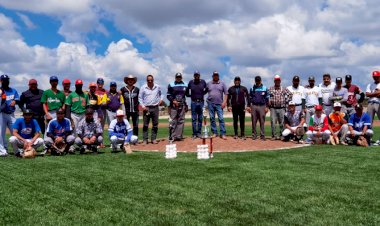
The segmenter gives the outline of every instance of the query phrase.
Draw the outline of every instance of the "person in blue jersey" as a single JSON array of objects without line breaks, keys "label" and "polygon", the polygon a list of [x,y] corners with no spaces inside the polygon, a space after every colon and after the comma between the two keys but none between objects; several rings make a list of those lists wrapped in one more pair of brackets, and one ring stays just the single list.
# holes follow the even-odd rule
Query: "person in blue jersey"
[{"label": "person in blue jersey", "polygon": [[357,144],[359,137],[363,137],[366,139],[368,144],[370,144],[371,137],[373,136],[373,132],[371,124],[371,118],[368,113],[364,112],[363,111],[363,106],[360,104],[356,104],[355,107],[355,113],[350,116],[348,124],[349,128],[349,130],[347,134],[348,137],[352,139],[354,144]]},{"label": "person in blue jersey", "polygon": [[[74,144],[75,136],[74,138],[71,122],[69,119],[65,118],[65,109],[59,108],[56,112],[56,118],[52,119],[49,123],[47,127],[46,138],[45,136],[44,142],[47,149],[46,151],[50,151],[52,155],[58,155],[66,153],[74,154],[74,149],[72,145]],[[62,152],[56,148],[61,147],[66,146]]]},{"label": "person in blue jersey", "polygon": [[22,157],[24,151],[32,147],[36,149],[42,145],[43,145],[43,139],[39,137],[41,133],[40,127],[36,119],[33,119],[33,112],[29,109],[25,109],[23,113],[23,117],[17,119],[13,125],[12,135],[9,140],[14,152],[15,156]]},{"label": "person in blue jersey", "polygon": [[6,128],[8,128],[10,132],[11,131],[13,130],[13,124],[15,123],[16,119],[15,115],[14,113],[16,109],[16,105],[19,101],[19,95],[16,89],[12,88],[9,86],[10,82],[10,79],[8,75],[2,75],[0,76],[1,84],[2,84],[1,89],[5,96],[5,101],[1,109],[1,115],[2,117],[0,123],[1,138],[0,141],[0,152],[4,152],[4,151],[8,150],[7,142],[5,138]]},{"label": "person in blue jersey", "polygon": [[169,109],[169,115],[170,119],[169,124],[169,140],[174,141],[179,141],[183,139],[183,134],[185,118],[185,114],[188,109],[186,102],[186,95],[187,83],[183,82],[181,73],[176,73],[175,77],[175,81],[168,85],[167,98],[170,102]]},{"label": "person in blue jersey", "polygon": [[123,117],[125,116],[123,110],[117,110],[116,115],[116,119],[113,119],[110,124],[109,127],[108,132],[109,130],[109,136],[112,147],[112,151],[115,152],[117,151],[117,146],[121,144],[123,145],[124,151],[124,152],[128,154],[132,153],[131,149],[130,144],[136,144],[138,140],[137,136],[133,135],[133,130],[130,125],[128,121]]},{"label": "person in blue jersey", "polygon": [[259,121],[260,127],[260,138],[261,140],[265,140],[265,132],[264,130],[265,116],[268,111],[269,97],[269,95],[268,88],[262,84],[262,80],[260,76],[256,76],[255,79],[255,83],[253,87],[251,88],[249,93],[250,95],[250,102],[251,108],[250,106],[249,112],[251,112],[252,128],[252,139],[255,140],[257,139],[257,134],[256,127],[257,121]]}]

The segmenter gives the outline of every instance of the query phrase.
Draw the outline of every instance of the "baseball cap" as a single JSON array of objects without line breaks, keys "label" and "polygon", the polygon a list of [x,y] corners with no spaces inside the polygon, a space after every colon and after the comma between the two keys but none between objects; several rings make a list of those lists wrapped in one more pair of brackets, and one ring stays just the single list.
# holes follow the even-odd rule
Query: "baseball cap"
[{"label": "baseball cap", "polygon": [[176,72],[175,77],[182,77],[182,74],[181,73],[177,73]]},{"label": "baseball cap", "polygon": [[313,76],[309,76],[308,80],[311,81],[315,81],[315,77]]},{"label": "baseball cap", "polygon": [[296,105],[295,102],[291,101],[288,103],[288,106],[295,106]]},{"label": "baseball cap", "polygon": [[97,84],[104,84],[104,79],[102,78],[98,78],[97,80]]},{"label": "baseball cap", "polygon": [[58,83],[58,77],[56,76],[51,76],[50,79],[50,81],[57,81]]},{"label": "baseball cap", "polygon": [[24,116],[26,114],[30,114],[28,115],[33,114],[33,111],[30,109],[25,109],[23,112]]},{"label": "baseball cap", "polygon": [[97,85],[93,82],[92,81],[89,85],[89,87],[97,87]]},{"label": "baseball cap", "polygon": [[62,84],[71,84],[71,81],[68,79],[64,79],[62,82]]},{"label": "baseball cap", "polygon": [[352,76],[350,75],[346,75],[345,78],[345,80],[352,80]]},{"label": "baseball cap", "polygon": [[9,76],[5,74],[4,74],[0,76],[0,80],[4,80],[9,79]]},{"label": "baseball cap", "polygon": [[322,105],[316,105],[315,108],[316,111],[318,111],[321,110],[319,111],[323,110],[323,109]]},{"label": "baseball cap", "polygon": [[341,77],[337,77],[336,80],[336,82],[342,82],[343,81]]},{"label": "baseball cap", "polygon": [[295,75],[293,78],[293,81],[299,81],[300,80],[299,76]]},{"label": "baseball cap", "polygon": [[119,116],[124,116],[124,111],[122,110],[117,110],[116,113],[117,118]]},{"label": "baseball cap", "polygon": [[234,79],[234,81],[241,81],[240,77],[238,76],[237,75]]},{"label": "baseball cap", "polygon": [[83,85],[83,81],[81,79],[77,79],[75,82],[75,85]]},{"label": "baseball cap", "polygon": [[94,113],[93,109],[89,108],[88,107],[85,111],[85,114],[89,115],[87,114],[93,114]]},{"label": "baseball cap", "polygon": [[110,86],[117,86],[116,82],[112,81],[111,83],[110,81]]},{"label": "baseball cap", "polygon": [[355,107],[355,109],[363,109],[363,106],[360,104],[356,104]]},{"label": "baseball cap", "polygon": [[213,72],[213,77],[215,75],[219,76],[219,73],[216,71]]},{"label": "baseball cap", "polygon": [[274,78],[274,80],[281,80],[281,79],[280,75],[275,75]]},{"label": "baseball cap", "polygon": [[334,108],[337,107],[341,107],[341,103],[339,102],[335,102],[333,106]]},{"label": "baseball cap", "polygon": [[194,75],[200,75],[200,73],[197,69],[195,72],[194,70]]},{"label": "baseball cap", "polygon": [[60,108],[56,110],[56,114],[63,114],[66,112],[61,108]]},{"label": "baseball cap", "polygon": [[261,77],[262,76],[255,76],[255,82],[260,82],[262,80]]},{"label": "baseball cap", "polygon": [[373,71],[372,75],[374,76],[372,77],[380,77],[380,71]]},{"label": "baseball cap", "polygon": [[36,84],[37,84],[37,80],[33,79],[30,79],[29,81],[29,85]]}]

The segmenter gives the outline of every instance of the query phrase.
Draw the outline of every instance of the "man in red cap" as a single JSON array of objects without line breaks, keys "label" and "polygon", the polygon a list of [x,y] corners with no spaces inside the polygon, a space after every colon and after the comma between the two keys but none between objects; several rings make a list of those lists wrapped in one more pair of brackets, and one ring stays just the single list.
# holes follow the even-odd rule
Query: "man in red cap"
[{"label": "man in red cap", "polygon": [[38,123],[40,127],[42,135],[43,134],[45,133],[45,127],[44,114],[43,105],[41,102],[41,98],[44,90],[38,89],[38,84],[36,80],[34,79],[30,79],[29,82],[29,89],[23,92],[20,97],[19,105],[20,109],[24,112],[25,109],[30,109],[33,113],[33,117]]},{"label": "man in red cap", "polygon": [[[271,140],[279,140],[281,135],[284,128],[284,118],[287,106],[287,103],[292,100],[292,98],[293,94],[285,87],[281,86],[281,79],[280,75],[275,75],[274,80],[274,86],[273,86],[269,88],[269,105],[271,121],[271,126],[272,136]],[[276,123],[278,123],[280,128],[280,130],[276,136]]]},{"label": "man in red cap", "polygon": [[73,122],[75,130],[76,129],[80,120],[84,119],[86,107],[89,105],[89,99],[88,94],[84,93],[82,89],[83,87],[83,82],[81,79],[77,79],[75,83],[75,91],[69,94],[69,95],[66,99],[65,103],[66,117],[67,118],[71,119]]},{"label": "man in red cap", "polygon": [[323,113],[323,109],[322,105],[316,105],[315,108],[315,114],[312,116],[310,118],[308,130],[306,133],[307,137],[308,137],[306,143],[315,143],[319,144],[322,143],[326,143],[329,138],[331,134],[330,129],[329,131],[328,117]]},{"label": "man in red cap", "polygon": [[369,114],[372,124],[374,119],[374,117],[376,113],[378,117],[380,120],[380,71],[373,71],[372,75],[373,77],[374,82],[367,85],[366,92],[366,96],[369,98],[368,102],[367,113]]},{"label": "man in red cap", "polygon": [[62,81],[63,91],[66,97],[72,92],[70,89],[71,81],[69,79],[65,79]]}]

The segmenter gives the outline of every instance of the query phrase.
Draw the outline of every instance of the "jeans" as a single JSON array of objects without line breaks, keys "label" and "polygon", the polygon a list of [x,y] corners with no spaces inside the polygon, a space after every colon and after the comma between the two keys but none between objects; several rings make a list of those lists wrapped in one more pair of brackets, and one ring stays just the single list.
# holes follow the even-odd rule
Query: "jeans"
[{"label": "jeans", "polygon": [[148,129],[151,118],[152,119],[152,123],[151,138],[152,141],[156,140],[158,128],[159,111],[159,107],[157,106],[148,106],[146,111],[143,114],[143,140],[146,141],[148,140]]},{"label": "jeans", "polygon": [[1,136],[3,140],[3,144],[2,144],[5,149],[9,149],[8,148],[7,140],[5,139],[6,129],[7,127],[12,135],[13,129],[13,124],[15,123],[16,119],[14,113],[9,114],[3,113],[2,114],[2,123],[0,124],[1,130]]},{"label": "jeans", "polygon": [[202,124],[203,116],[203,112],[204,102],[198,102],[192,101],[191,104],[192,123],[192,125],[193,136],[200,136],[201,134]]},{"label": "jeans", "polygon": [[224,120],[223,115],[223,110],[221,106],[221,104],[214,104],[210,102],[208,102],[208,106],[210,118],[211,130],[213,134],[218,135],[218,133],[215,118],[215,112],[216,112],[218,117],[220,130],[220,135],[225,135],[226,133]]},{"label": "jeans", "polygon": [[276,137],[276,125],[278,122],[280,130],[278,134],[278,137],[282,135],[282,133],[284,126],[284,122],[285,108],[270,108],[271,126],[272,133],[272,137]]}]

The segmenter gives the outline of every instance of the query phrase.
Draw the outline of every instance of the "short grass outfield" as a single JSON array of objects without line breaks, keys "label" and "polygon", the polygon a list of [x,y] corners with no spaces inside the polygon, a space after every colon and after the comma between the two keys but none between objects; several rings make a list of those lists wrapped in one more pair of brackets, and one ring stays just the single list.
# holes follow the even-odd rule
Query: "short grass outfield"
[{"label": "short grass outfield", "polygon": [[[32,159],[20,159],[9,157],[0,159],[0,225],[60,224],[65,225],[84,224],[161,225],[380,225],[380,149],[376,147],[363,148],[351,146],[329,146],[325,145],[278,151],[234,153],[216,153],[213,160],[196,160],[196,153],[179,153],[177,159],[166,160],[163,153],[134,152],[131,156],[122,153],[110,154],[108,148],[105,154],[91,155],[71,155],[60,157],[49,156]],[[376,135],[380,132],[376,127]]]}]

